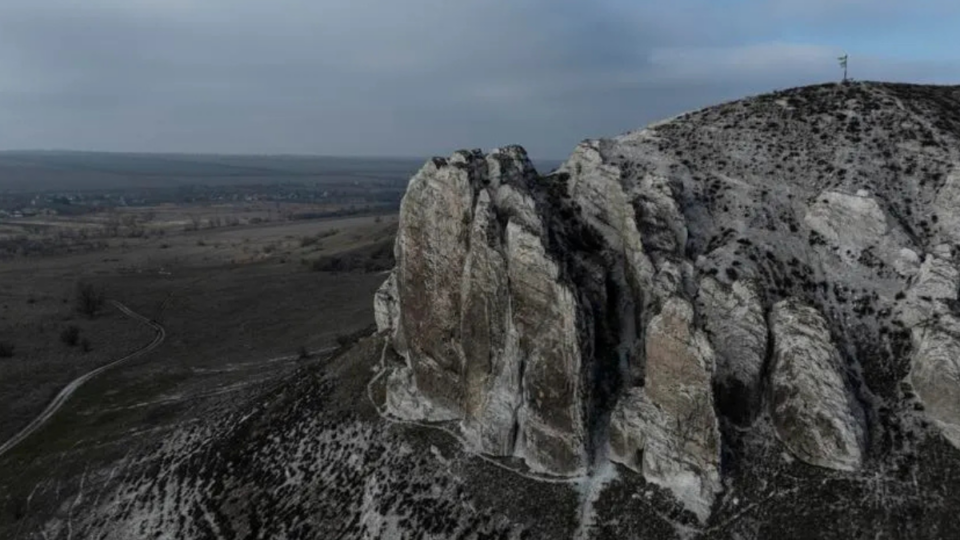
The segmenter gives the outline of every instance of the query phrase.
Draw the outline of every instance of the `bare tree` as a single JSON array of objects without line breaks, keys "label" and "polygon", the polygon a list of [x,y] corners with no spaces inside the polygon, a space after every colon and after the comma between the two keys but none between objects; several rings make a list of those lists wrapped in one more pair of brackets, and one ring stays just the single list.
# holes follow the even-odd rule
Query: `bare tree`
[{"label": "bare tree", "polygon": [[195,231],[200,230],[203,221],[201,215],[192,214],[194,215],[190,215],[190,223],[184,227],[184,231]]},{"label": "bare tree", "polygon": [[108,212],[106,222],[104,227],[105,235],[109,237],[114,237],[118,236],[121,223],[120,217],[114,209],[110,209]]},{"label": "bare tree", "polygon": [[105,300],[105,295],[102,289],[90,283],[84,282],[77,283],[76,296],[76,310],[80,313],[90,318],[95,317],[103,307]]}]

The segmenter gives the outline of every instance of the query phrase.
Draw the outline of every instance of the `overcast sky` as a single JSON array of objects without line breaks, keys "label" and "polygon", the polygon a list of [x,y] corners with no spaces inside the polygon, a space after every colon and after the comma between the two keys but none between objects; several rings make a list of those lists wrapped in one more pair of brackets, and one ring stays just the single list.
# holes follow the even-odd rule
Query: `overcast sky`
[{"label": "overcast sky", "polygon": [[582,139],[620,133],[693,108],[774,89],[839,79],[838,54],[847,51],[853,78],[960,84],[960,3],[956,0],[319,0],[0,0],[0,149],[58,149],[417,156],[444,155],[456,149],[520,143],[539,159],[562,158]]}]

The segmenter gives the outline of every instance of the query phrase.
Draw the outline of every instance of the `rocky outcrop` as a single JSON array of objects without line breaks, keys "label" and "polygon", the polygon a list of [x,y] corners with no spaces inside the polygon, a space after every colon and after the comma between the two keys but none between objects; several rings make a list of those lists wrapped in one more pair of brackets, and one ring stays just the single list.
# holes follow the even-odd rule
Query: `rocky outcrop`
[{"label": "rocky outcrop", "polygon": [[708,516],[715,496],[720,490],[720,435],[714,410],[711,383],[715,365],[714,353],[704,333],[693,326],[693,308],[686,300],[674,298],[667,301],[660,312],[651,322],[646,334],[646,378],[644,387],[633,389],[619,404],[610,423],[611,459],[643,473],[647,479],[670,489],[685,505],[703,520]]},{"label": "rocky outcrop", "polygon": [[493,248],[488,238],[488,229],[498,226],[488,191],[481,191],[478,198],[469,239],[471,248],[464,267],[464,279],[461,292],[464,302],[461,326],[464,355],[464,428],[473,446],[481,451],[494,455],[512,455],[516,436],[517,410],[520,404],[521,389],[518,333],[511,325],[511,303],[506,256],[496,249],[498,238],[494,238]]},{"label": "rocky outcrop", "polygon": [[794,300],[785,300],[774,305],[770,317],[770,325],[773,338],[773,361],[770,378],[771,412],[778,436],[797,457],[814,465],[847,471],[859,468],[863,459],[864,429],[863,411],[845,381],[843,361],[831,339],[827,322],[817,311]]},{"label": "rocky outcrop", "polygon": [[579,476],[610,459],[666,488],[700,518],[707,520],[722,487],[720,455],[728,455],[737,467],[751,457],[736,455],[745,448],[777,444],[807,464],[854,472],[870,459],[873,442],[904,439],[890,410],[902,410],[907,381],[950,441],[960,440],[960,367],[957,363],[957,216],[960,124],[947,105],[960,102],[951,91],[859,83],[797,89],[707,108],[610,139],[583,141],[555,173],[539,176],[520,147],[458,153],[429,161],[412,180],[402,204],[396,250],[397,266],[375,300],[378,325],[406,364],[387,376],[387,409],[397,416],[432,421],[456,421],[467,445],[488,455],[519,457],[532,471]]},{"label": "rocky outcrop", "polygon": [[950,260],[951,248],[947,245],[941,245],[937,255],[932,254],[927,256],[906,293],[900,308],[900,317],[910,331],[913,352],[908,380],[923,403],[929,417],[935,421],[946,438],[955,446],[960,448],[960,301],[960,265]]},{"label": "rocky outcrop", "polygon": [[376,292],[374,299],[374,312],[377,329],[381,332],[394,330],[398,327],[399,309],[397,294],[396,271],[391,271],[387,279]]},{"label": "rocky outcrop", "polygon": [[818,195],[803,218],[813,232],[817,233],[827,241],[829,245],[838,246],[841,254],[851,262],[856,261],[862,250],[875,246],[880,243],[887,231],[886,216],[875,199],[869,196],[868,191],[862,190],[855,194],[848,194],[832,191],[825,191]]},{"label": "rocky outcrop", "polygon": [[577,324],[577,303],[570,289],[559,283],[559,268],[548,256],[540,240],[517,224],[509,223],[507,227],[511,312],[511,323],[516,332],[523,373],[523,400],[518,413],[521,417],[520,434],[522,438],[520,452],[534,469],[563,474],[582,472],[586,465],[585,384]]},{"label": "rocky outcrop", "polygon": [[[512,146],[485,156],[479,152],[459,152],[447,160],[432,160],[413,180],[401,207],[401,225],[396,244],[397,270],[378,295],[377,310],[382,329],[395,334],[396,348],[408,364],[388,379],[388,404],[396,402],[389,410],[402,417],[430,420],[459,420],[465,437],[477,450],[497,456],[521,456],[532,469],[554,473],[579,473],[585,469],[587,460],[586,407],[588,376],[584,373],[577,321],[580,302],[563,280],[561,262],[547,251],[550,242],[544,222],[547,212],[537,206],[530,191],[538,189],[538,178],[522,149]],[[392,297],[397,297],[398,315],[393,317]],[[436,227],[438,220],[448,225]]]},{"label": "rocky outcrop", "polygon": [[937,192],[933,205],[933,209],[940,223],[939,231],[943,241],[954,246],[960,245],[960,214],[956,210],[960,205],[960,163],[955,163],[953,170],[948,173],[943,185]]},{"label": "rocky outcrop", "polygon": [[738,280],[728,287],[710,276],[701,280],[697,300],[704,327],[716,353],[716,368],[714,379],[717,392],[716,404],[730,419],[741,425],[749,424],[760,410],[762,386],[762,370],[767,353],[768,333],[761,299],[752,281]]}]

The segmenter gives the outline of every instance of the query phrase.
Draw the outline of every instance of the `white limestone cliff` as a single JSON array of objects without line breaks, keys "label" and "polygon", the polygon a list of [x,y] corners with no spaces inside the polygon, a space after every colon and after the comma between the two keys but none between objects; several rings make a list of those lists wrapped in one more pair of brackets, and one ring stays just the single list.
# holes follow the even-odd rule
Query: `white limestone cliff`
[{"label": "white limestone cliff", "polygon": [[[912,89],[860,84],[840,87],[808,87],[704,109],[613,138],[583,141],[554,173],[541,177],[519,146],[489,152],[463,151],[429,161],[412,180],[403,201],[396,249],[397,266],[375,298],[377,323],[407,365],[388,378],[389,411],[410,418],[457,421],[468,446],[487,455],[520,457],[532,471],[580,476],[610,458],[667,489],[702,520],[707,520],[723,484],[719,458],[728,438],[739,439],[742,431],[771,425],[782,448],[807,464],[851,472],[863,467],[872,439],[895,427],[878,423],[877,405],[903,399],[899,387],[909,381],[930,417],[954,445],[960,440],[960,366],[957,362],[959,152],[939,143],[916,144],[890,126],[929,125],[917,119],[944,104],[936,98],[910,109],[898,106]],[[909,336],[911,350],[904,354],[900,334]],[[942,131],[943,140],[960,141],[960,136]]]}]

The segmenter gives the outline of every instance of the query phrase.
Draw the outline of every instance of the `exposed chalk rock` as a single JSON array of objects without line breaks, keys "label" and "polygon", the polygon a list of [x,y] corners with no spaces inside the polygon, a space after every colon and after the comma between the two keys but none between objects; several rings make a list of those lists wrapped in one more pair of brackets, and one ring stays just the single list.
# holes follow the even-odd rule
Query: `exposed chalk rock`
[{"label": "exposed chalk rock", "polygon": [[672,297],[652,320],[646,334],[646,378],[645,387],[632,389],[614,412],[611,422],[611,458],[635,469],[641,469],[646,478],[671,490],[683,504],[703,521],[707,518],[716,495],[720,490],[720,437],[711,388],[715,362],[714,353],[705,335],[693,326],[693,308],[686,300]]},{"label": "exposed chalk rock", "polygon": [[734,281],[729,288],[710,276],[701,281],[698,299],[698,304],[705,330],[716,353],[717,365],[714,381],[718,393],[717,400],[720,410],[737,423],[746,424],[759,412],[761,395],[761,375],[767,351],[768,332],[761,299],[753,283],[741,280]]},{"label": "exposed chalk rock", "polygon": [[[388,378],[388,408],[399,417],[457,420],[468,447],[488,455],[519,457],[533,471],[566,475],[587,474],[609,457],[668,487],[686,507],[705,520],[720,489],[720,447],[740,448],[746,433],[768,428],[762,409],[769,404],[774,430],[791,454],[816,466],[851,471],[861,468],[869,440],[897,440],[899,428],[874,408],[903,399],[899,389],[908,378],[933,419],[952,438],[954,353],[952,317],[956,317],[959,182],[955,136],[943,133],[923,144],[903,134],[949,116],[944,107],[955,98],[933,92],[918,109],[896,105],[916,98],[913,88],[856,84],[793,90],[696,111],[613,138],[583,141],[554,173],[541,177],[520,147],[461,152],[429,161],[412,180],[401,207],[396,269],[376,296],[375,315],[407,366]],[[913,350],[903,359],[906,333],[892,322],[911,331]],[[889,141],[882,145],[852,144],[852,139]],[[677,422],[688,414],[698,422]]]},{"label": "exposed chalk rock", "polygon": [[392,372],[388,375],[386,385],[386,411],[390,414],[404,419],[433,422],[448,421],[457,419],[457,412],[440,407],[432,400],[428,399],[424,393],[418,388],[413,370],[408,367],[403,367]]},{"label": "exposed chalk rock", "polygon": [[398,326],[399,314],[398,296],[395,271],[391,271],[387,279],[376,292],[374,299],[374,314],[378,332],[395,332]]},{"label": "exposed chalk rock", "polygon": [[946,438],[956,447],[960,449],[960,314],[957,309],[960,298],[960,266],[949,260],[928,254],[899,307],[900,318],[911,331],[913,353],[908,380],[924,405],[926,415],[938,425]]},{"label": "exposed chalk rock", "polygon": [[960,205],[960,162],[954,162],[953,170],[949,172],[943,185],[937,192],[933,205],[933,210],[938,217],[940,234],[943,240],[951,243],[956,246],[960,246],[960,212],[956,212]]},{"label": "exposed chalk rock", "polygon": [[839,247],[839,251],[848,262],[855,262],[863,250],[880,244],[888,229],[885,215],[876,200],[867,194],[850,195],[832,191],[825,191],[817,196],[804,217],[805,224],[825,238],[829,245]]},{"label": "exposed chalk rock", "polygon": [[506,259],[501,252],[499,228],[488,191],[480,191],[470,234],[470,250],[464,268],[461,294],[463,299],[460,327],[465,359],[465,404],[464,432],[478,450],[493,455],[511,455],[514,450],[516,416],[521,396],[520,377],[521,360],[518,349],[518,337],[516,331],[512,331],[512,322]]},{"label": "exposed chalk rock", "polygon": [[462,273],[468,250],[467,242],[474,203],[474,188],[471,180],[484,161],[467,152],[457,152],[447,164],[434,159],[412,178],[400,209],[400,226],[396,241],[397,264],[396,275],[400,313],[399,324],[406,339],[408,367],[412,370],[418,390],[424,398],[435,403],[437,407],[457,415],[462,415],[464,355],[459,341]]},{"label": "exposed chalk rock", "polygon": [[510,223],[507,229],[510,289],[514,323],[519,335],[519,348],[524,359],[523,376],[524,401],[521,407],[524,454],[529,465],[539,470],[566,473],[582,472],[586,464],[585,447],[586,435],[582,417],[581,354],[577,340],[576,303],[570,290],[558,283],[558,267],[548,258],[540,240],[516,224]]},{"label": "exposed chalk rock", "polygon": [[924,404],[927,416],[936,422],[945,436],[955,447],[960,448],[960,317],[948,314],[940,317],[929,324],[920,324],[912,328],[912,336],[915,352],[912,360],[909,381]]},{"label": "exposed chalk rock", "polygon": [[785,300],[775,304],[770,316],[774,353],[771,375],[771,411],[778,436],[797,457],[811,464],[841,470],[856,470],[861,466],[865,436],[863,411],[844,379],[842,359],[831,339],[827,322],[815,309],[793,300]]},{"label": "exposed chalk rock", "polygon": [[[398,267],[395,274],[399,311],[396,324],[406,339],[402,353],[409,368],[390,379],[387,391],[390,412],[407,418],[459,419],[465,438],[479,451],[494,455],[519,455],[532,469],[557,474],[583,473],[587,460],[586,390],[587,376],[583,373],[578,300],[562,281],[559,263],[546,251],[542,215],[551,210],[538,207],[529,191],[537,188],[536,173],[522,149],[510,146],[485,156],[477,152],[458,152],[448,160],[432,160],[412,180],[401,209],[401,226],[397,241]],[[378,318],[385,327],[392,324],[391,284],[389,278],[378,298]],[[433,228],[434,221],[448,224]]]}]

